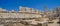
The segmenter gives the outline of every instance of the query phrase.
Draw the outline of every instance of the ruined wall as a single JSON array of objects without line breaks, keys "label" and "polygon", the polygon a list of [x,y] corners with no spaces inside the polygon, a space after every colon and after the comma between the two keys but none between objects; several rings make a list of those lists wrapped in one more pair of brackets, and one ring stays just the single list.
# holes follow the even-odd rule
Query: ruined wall
[{"label": "ruined wall", "polygon": [[35,14],[23,13],[0,13],[0,18],[37,18],[42,16],[39,14]]}]

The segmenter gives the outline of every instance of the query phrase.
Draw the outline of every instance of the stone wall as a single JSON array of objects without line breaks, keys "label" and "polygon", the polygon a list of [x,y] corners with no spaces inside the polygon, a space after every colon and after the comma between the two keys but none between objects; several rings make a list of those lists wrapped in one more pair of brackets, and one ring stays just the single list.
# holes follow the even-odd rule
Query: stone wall
[{"label": "stone wall", "polygon": [[39,14],[35,14],[31,13],[33,14],[27,13],[0,13],[0,18],[37,18],[42,16]]}]

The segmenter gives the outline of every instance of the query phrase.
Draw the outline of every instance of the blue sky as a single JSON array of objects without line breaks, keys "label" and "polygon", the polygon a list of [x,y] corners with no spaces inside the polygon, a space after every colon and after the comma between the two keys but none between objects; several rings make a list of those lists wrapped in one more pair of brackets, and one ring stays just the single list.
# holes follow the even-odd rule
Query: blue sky
[{"label": "blue sky", "polygon": [[52,9],[55,7],[60,6],[60,0],[0,0],[0,7],[1,7],[10,11],[10,10],[15,9],[13,10],[18,11],[19,6],[28,7],[38,9],[42,11],[43,11],[45,5],[46,7],[47,5],[47,9],[51,8]]}]

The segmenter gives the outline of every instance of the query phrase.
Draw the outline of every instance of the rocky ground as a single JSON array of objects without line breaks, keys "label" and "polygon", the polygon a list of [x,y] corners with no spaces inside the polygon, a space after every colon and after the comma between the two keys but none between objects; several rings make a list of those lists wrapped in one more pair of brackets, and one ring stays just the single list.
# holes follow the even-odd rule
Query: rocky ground
[{"label": "rocky ground", "polygon": [[48,23],[48,26],[59,26],[58,22],[57,24],[58,20],[59,19],[55,19],[54,21],[53,19],[54,23]]}]

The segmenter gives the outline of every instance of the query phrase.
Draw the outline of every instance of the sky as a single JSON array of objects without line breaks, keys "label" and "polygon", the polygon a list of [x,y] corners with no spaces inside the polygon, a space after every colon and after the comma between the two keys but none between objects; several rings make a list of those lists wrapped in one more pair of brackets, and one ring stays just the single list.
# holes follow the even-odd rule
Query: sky
[{"label": "sky", "polygon": [[42,11],[44,10],[44,6],[46,6],[48,10],[49,9],[53,9],[58,6],[60,6],[60,0],[0,0],[0,8],[7,9],[9,11],[11,11],[13,8],[16,12],[17,11],[19,10],[19,6],[27,7],[36,9]]}]

